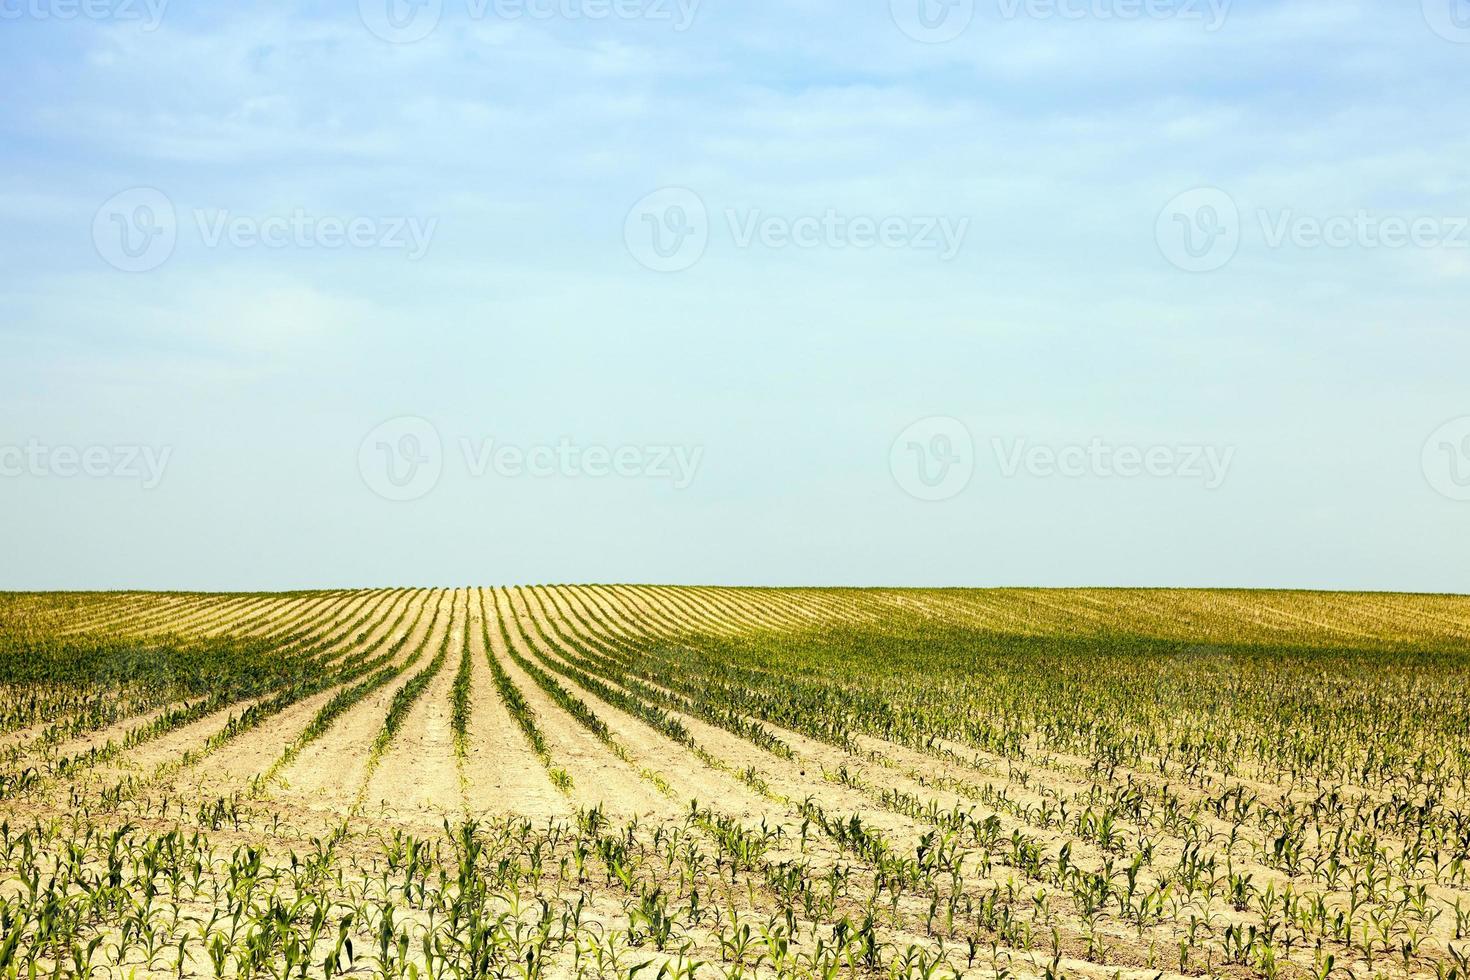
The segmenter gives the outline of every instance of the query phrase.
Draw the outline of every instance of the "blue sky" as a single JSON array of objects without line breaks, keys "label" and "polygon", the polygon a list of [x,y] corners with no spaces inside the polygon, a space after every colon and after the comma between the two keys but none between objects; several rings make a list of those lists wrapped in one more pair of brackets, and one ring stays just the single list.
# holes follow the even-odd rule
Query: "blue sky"
[{"label": "blue sky", "polygon": [[1,336],[6,382],[0,389],[0,588],[269,588],[347,584],[629,581],[806,584],[1224,585],[1470,591],[1470,88],[1470,5],[1461,0],[1209,4],[1203,0],[826,0],[445,0],[233,5],[170,0],[0,0]]}]

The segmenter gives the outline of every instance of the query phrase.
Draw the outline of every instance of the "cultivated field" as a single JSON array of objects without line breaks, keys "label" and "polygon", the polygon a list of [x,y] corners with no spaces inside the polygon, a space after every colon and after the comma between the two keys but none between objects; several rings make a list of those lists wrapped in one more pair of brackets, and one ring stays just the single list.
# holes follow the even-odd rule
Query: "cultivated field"
[{"label": "cultivated field", "polygon": [[590,586],[570,588],[344,591],[262,595],[124,594],[0,595],[0,976],[536,978],[950,977],[1411,976],[1467,979],[1470,941],[1470,598],[1249,592],[793,590]]}]

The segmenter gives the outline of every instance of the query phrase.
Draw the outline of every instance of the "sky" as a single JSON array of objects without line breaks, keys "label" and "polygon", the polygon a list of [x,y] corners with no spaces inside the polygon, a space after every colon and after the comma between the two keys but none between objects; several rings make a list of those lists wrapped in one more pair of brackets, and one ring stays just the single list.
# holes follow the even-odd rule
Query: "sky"
[{"label": "sky", "polygon": [[1220,586],[1470,592],[1470,2],[1459,0],[402,0],[230,4],[207,0],[0,0],[0,589],[237,589],[570,582],[857,585]]}]

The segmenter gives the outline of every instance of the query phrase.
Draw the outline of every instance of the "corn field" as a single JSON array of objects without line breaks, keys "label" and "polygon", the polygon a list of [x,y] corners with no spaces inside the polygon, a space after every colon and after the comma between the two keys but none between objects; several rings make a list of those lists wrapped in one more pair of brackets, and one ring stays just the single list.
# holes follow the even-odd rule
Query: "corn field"
[{"label": "corn field", "polygon": [[1349,977],[1470,978],[1470,599],[1452,596],[1167,590],[841,590],[582,586],[239,594],[7,594],[0,602],[0,978],[288,978],[703,980],[774,978]]}]

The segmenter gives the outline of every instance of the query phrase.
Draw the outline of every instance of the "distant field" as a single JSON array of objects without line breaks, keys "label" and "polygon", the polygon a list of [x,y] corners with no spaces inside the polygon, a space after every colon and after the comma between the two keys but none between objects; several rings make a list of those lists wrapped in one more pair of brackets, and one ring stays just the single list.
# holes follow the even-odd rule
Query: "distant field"
[{"label": "distant field", "polygon": [[1470,977],[1470,597],[1177,590],[811,590],[585,586],[252,594],[0,594],[0,976],[537,978],[952,977]]}]

